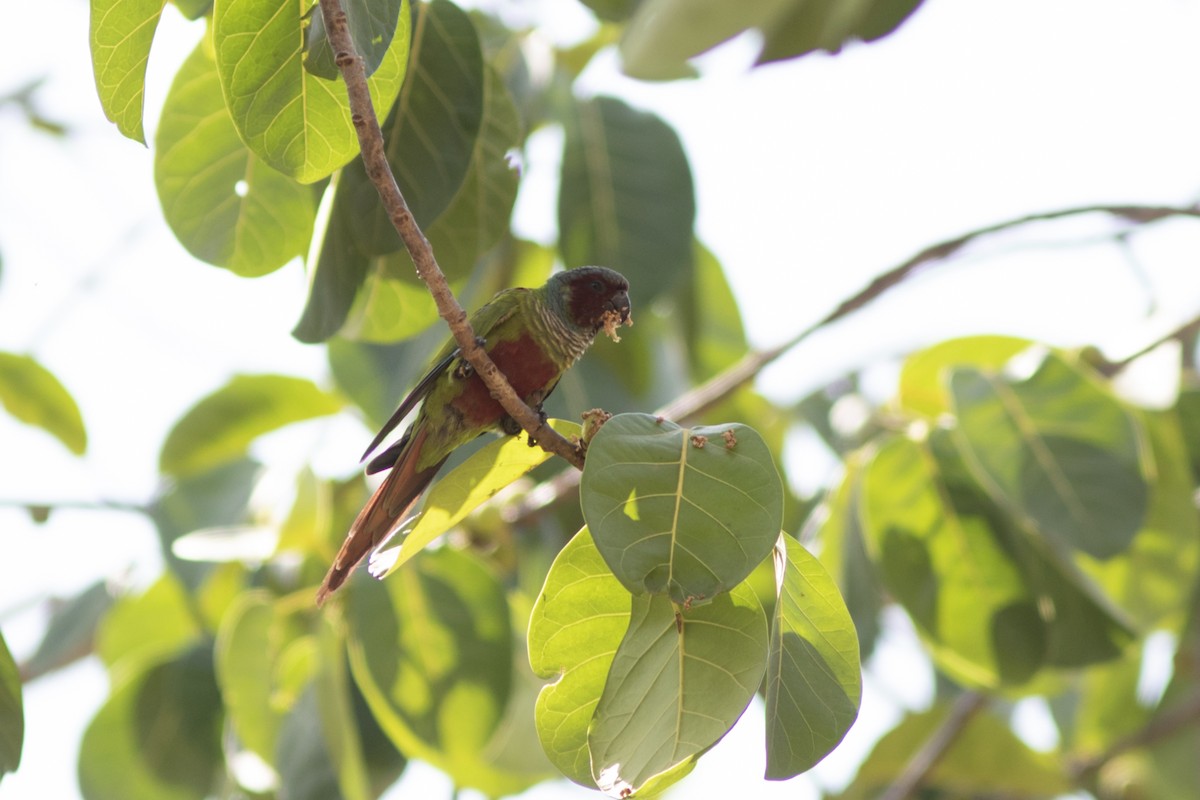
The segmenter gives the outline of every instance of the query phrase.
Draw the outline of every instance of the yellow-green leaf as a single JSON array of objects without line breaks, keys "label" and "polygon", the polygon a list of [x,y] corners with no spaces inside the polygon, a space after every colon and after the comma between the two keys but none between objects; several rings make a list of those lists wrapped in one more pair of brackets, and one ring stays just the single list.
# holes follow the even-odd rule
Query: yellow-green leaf
[{"label": "yellow-green leaf", "polygon": [[55,376],[31,357],[0,352],[0,402],[12,416],[25,423],[41,428],[54,436],[75,454],[80,455],[86,451],[87,438],[81,414],[73,398]]}]

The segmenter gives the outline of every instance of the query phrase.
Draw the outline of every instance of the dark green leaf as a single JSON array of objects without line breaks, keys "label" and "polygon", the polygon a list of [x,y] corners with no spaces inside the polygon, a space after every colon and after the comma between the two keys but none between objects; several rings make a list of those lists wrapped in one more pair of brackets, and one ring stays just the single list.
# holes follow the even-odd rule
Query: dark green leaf
[{"label": "dark green leaf", "polygon": [[76,455],[81,455],[86,451],[87,437],[80,411],[73,398],[55,376],[31,357],[0,352],[0,402],[12,416],[20,421],[40,428],[51,434]]},{"label": "dark green leaf", "polygon": [[315,201],[311,190],[265,164],[242,143],[227,109],[210,47],[203,40],[179,69],[165,102],[156,138],[155,181],[165,218],[178,239],[195,257],[248,278],[269,273],[307,250],[315,213]]},{"label": "dark green leaf", "polygon": [[567,125],[558,208],[560,253],[567,268],[596,264],[616,267],[631,281],[635,302],[646,302],[679,285],[691,269],[693,257],[694,192],[690,168],[678,136],[670,126],[653,114],[637,111],[615,98],[601,97],[575,103]]},{"label": "dark green leaf", "polygon": [[697,608],[681,609],[662,595],[634,595],[629,628],[616,653],[588,734],[593,778],[602,791],[617,797],[627,789],[636,791],[653,778],[677,768],[709,748],[732,727],[759,688],[766,667],[768,640],[765,615],[752,590],[742,584]]},{"label": "dark green leaf", "polygon": [[[342,83],[323,79],[304,70],[304,20],[301,6],[284,0],[230,0],[215,7],[212,31],[217,67],[229,111],[240,136],[254,154],[279,171],[305,184],[317,181],[347,163],[358,151],[358,140],[351,121],[347,94]],[[391,44],[381,66],[368,81],[375,108],[389,108],[400,89],[408,56],[410,16],[403,8]]]},{"label": "dark green leaf", "polygon": [[327,800],[345,797],[339,787],[337,771],[331,761],[322,732],[315,685],[309,685],[283,719],[280,730],[278,752],[273,759],[280,776],[280,795],[291,800]]},{"label": "dark green leaf", "polygon": [[643,0],[581,0],[599,19],[611,22],[621,22],[628,18]]},{"label": "dark green leaf", "polygon": [[165,473],[177,476],[195,475],[241,457],[255,438],[289,424],[335,413],[344,406],[339,396],[323,391],[307,379],[277,375],[238,375],[222,388],[202,399],[179,420],[169,433],[160,454],[160,469]]},{"label": "dark green leaf", "polygon": [[[397,28],[398,17],[402,10],[403,0],[341,0],[341,6],[346,15],[349,32],[357,53],[363,60],[367,77],[371,76],[381,65]],[[314,3],[309,25],[305,30],[306,43],[304,64],[307,70],[315,75],[330,81],[336,80],[340,75],[328,36],[320,6]]]},{"label": "dark green leaf", "polygon": [[1045,354],[1031,375],[1024,379],[963,367],[951,373],[950,388],[958,421],[956,432],[969,467],[1009,513],[1028,521],[1057,546],[1074,548],[1102,560],[1124,551],[1145,520],[1148,504],[1144,435],[1134,418],[1106,391],[1056,355]]},{"label": "dark green leaf", "polygon": [[769,656],[766,673],[767,779],[788,779],[811,768],[840,742],[856,719],[861,695],[861,677],[858,642],[853,623],[834,583],[817,560],[792,538],[782,534],[775,556],[779,594],[771,627]]},{"label": "dark green leaf", "polygon": [[848,41],[856,39],[870,42],[889,34],[905,21],[923,0],[869,0],[853,3],[840,3],[835,0],[791,0],[786,9],[762,26],[765,38],[759,58],[760,64],[796,57],[819,49],[837,53]]},{"label": "dark green leaf", "polygon": [[[322,236],[316,262],[308,264],[311,275],[308,297],[301,318],[293,331],[293,336],[303,343],[312,344],[323,342],[339,331],[349,315],[360,287],[368,275],[371,259],[360,250],[355,240],[350,221],[352,211],[346,203],[339,204],[335,199],[332,211]],[[334,190],[335,198],[341,195],[339,188],[344,180],[355,180],[346,169],[339,175]]]},{"label": "dark green leaf", "polygon": [[86,800],[200,800],[215,793],[224,765],[221,747],[222,705],[213,674],[211,646],[201,645],[134,675],[119,683],[86,730],[80,747],[79,766],[80,789]]},{"label": "dark green leaf", "polygon": [[213,4],[213,0],[173,0],[174,4],[185,17],[190,20],[195,20],[207,14],[211,9]]},{"label": "dark green leaf", "polygon": [[610,419],[591,442],[581,485],[581,505],[598,548],[614,573],[631,592],[668,593],[675,603],[700,604],[740,583],[772,550],[779,532],[782,515],[782,487],[767,446],[753,429],[737,424],[686,429],[648,415],[622,414]]},{"label": "dark green leaf", "polygon": [[[399,99],[383,127],[388,160],[415,219],[422,228],[428,227],[447,207],[467,176],[483,119],[485,84],[482,55],[477,34],[469,17],[448,0],[434,0],[417,8],[409,69]],[[348,166],[338,200],[355,209],[350,218],[357,245],[368,255],[386,254],[402,249],[402,244],[360,162]]]},{"label": "dark green leaf", "polygon": [[602,559],[586,527],[561,550],[550,569],[530,618],[528,646],[531,667],[538,676],[550,681],[539,693],[535,711],[539,740],[552,762],[568,778],[590,788],[594,787],[587,744],[587,730],[603,689],[610,665],[629,623],[630,597]]},{"label": "dark green leaf", "polygon": [[143,112],[145,73],[152,42],[163,7],[163,0],[91,0],[90,46],[95,80],[101,104],[107,118],[116,124],[123,135],[144,144]]},{"label": "dark green leaf", "polygon": [[0,775],[16,771],[20,764],[24,735],[24,716],[20,674],[2,634],[0,634]]},{"label": "dark green leaf", "polygon": [[98,581],[54,609],[48,627],[36,651],[25,664],[25,669],[34,674],[42,674],[67,664],[85,654],[92,652],[98,624],[113,605],[114,600],[105,581]]}]

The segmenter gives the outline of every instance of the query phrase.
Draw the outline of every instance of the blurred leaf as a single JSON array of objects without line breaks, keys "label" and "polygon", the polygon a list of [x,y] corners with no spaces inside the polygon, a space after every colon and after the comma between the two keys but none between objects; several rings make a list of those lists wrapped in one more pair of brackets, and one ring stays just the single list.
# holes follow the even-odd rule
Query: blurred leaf
[{"label": "blurred leaf", "polygon": [[278,375],[236,375],[224,386],[196,403],[175,425],[166,438],[160,456],[160,471],[177,476],[195,475],[244,455],[252,441],[262,435],[291,423],[337,413],[344,405],[337,395],[322,390],[307,379]]},{"label": "blurred leaf", "polygon": [[115,603],[105,581],[97,581],[73,597],[54,608],[45,632],[35,652],[24,664],[24,669],[31,674],[40,675],[68,664],[80,657],[93,652],[98,625]]},{"label": "blurred leaf", "polygon": [[749,350],[738,305],[720,263],[714,254],[697,241],[695,245],[695,263],[687,291],[679,304],[689,360],[693,379],[698,382],[706,380],[740,360]]},{"label": "blurred leaf", "polygon": [[771,625],[769,658],[767,663],[765,704],[767,751],[766,778],[776,780],[791,778],[813,767],[841,741],[857,717],[861,693],[861,677],[858,642],[854,626],[835,584],[817,560],[795,540],[781,534],[775,557],[779,595]]},{"label": "blurred leaf", "polygon": [[[856,628],[861,660],[865,662],[871,655],[880,632],[880,614],[885,602],[879,577],[867,554],[859,514],[859,485],[863,464],[862,458],[856,453],[845,462],[846,473],[841,482],[827,494],[822,503],[810,516],[800,537],[804,541],[816,541],[820,547],[819,562],[835,580]],[[816,530],[809,535],[810,526]]]},{"label": "blurred leaf", "polygon": [[1143,464],[1143,435],[1134,418],[1110,395],[1058,356],[1047,353],[1030,376],[1021,380],[1005,374],[960,367],[950,375],[950,388],[958,421],[956,432],[968,465],[1007,511],[1031,523],[1056,546],[1075,548],[1102,560],[1123,552],[1145,520],[1149,492]]},{"label": "blurred leaf", "polygon": [[[975,715],[954,738],[942,758],[938,760],[923,781],[923,790],[944,792],[956,797],[1009,797],[1030,800],[1053,797],[1070,792],[1072,787],[1056,764],[1055,754],[1035,752],[1022,742],[1004,722],[989,714]],[[839,800],[866,800],[878,796],[878,790],[893,785],[919,750],[944,722],[948,712],[945,706],[927,712],[909,715],[879,741],[862,765],[852,784],[839,796]]]},{"label": "blurred leaf", "polygon": [[182,478],[169,485],[163,493],[157,497],[151,507],[151,517],[157,526],[165,560],[170,570],[194,589],[212,569],[208,565],[183,561],[173,554],[173,545],[179,538],[196,530],[244,522],[247,503],[258,476],[261,465],[249,459],[241,459],[217,467],[206,472]]},{"label": "blurred leaf", "polygon": [[[412,34],[411,55],[403,89],[383,128],[387,158],[416,221],[424,230],[448,207],[467,175],[484,114],[484,70],[479,40],[469,16],[448,0],[435,0],[417,5]],[[349,217],[358,247],[367,255],[382,255],[404,248],[359,159],[347,167],[337,200],[354,209]]]},{"label": "blurred leaf", "polygon": [[[400,543],[375,552],[370,559],[371,574],[381,579],[390,575],[441,535],[465,519],[467,515],[501,490],[549,459],[551,454],[539,447],[529,445],[528,435],[522,430],[517,436],[507,436],[490,442],[470,455],[465,461],[437,480],[427,494],[420,516],[414,526],[406,532]],[[581,433],[578,424],[557,420],[549,420],[550,427],[565,437],[576,437]]]},{"label": "blurred leaf", "polygon": [[177,655],[196,641],[203,633],[190,606],[190,599],[181,583],[169,573],[165,573],[142,594],[119,598],[97,629],[96,652],[108,668],[114,685],[124,683],[130,676],[144,672],[149,664],[160,663]]},{"label": "blurred leaf", "polygon": [[214,794],[224,767],[221,746],[222,704],[213,675],[211,646],[199,645],[175,657],[115,683],[113,692],[85,730],[79,753],[79,781],[85,800],[199,800]]},{"label": "blurred leaf", "polygon": [[1149,484],[1150,494],[1144,527],[1135,535],[1127,551],[1107,560],[1094,560],[1081,554],[1077,556],[1083,571],[1105,590],[1105,594],[1146,629],[1165,623],[1173,628],[1183,623],[1183,605],[1180,600],[1194,583],[1200,558],[1200,526],[1193,497],[1194,481],[1188,465],[1182,431],[1176,414],[1141,412],[1138,417],[1147,433],[1153,456],[1153,479]]},{"label": "blurred leaf", "polygon": [[[426,286],[391,277],[407,258],[398,253],[370,259],[373,267],[366,277],[341,333],[345,337],[365,342],[388,343],[413,337],[438,323],[439,318],[435,303]],[[442,325],[442,336],[449,332]]]},{"label": "blurred leaf", "polygon": [[635,304],[645,303],[679,286],[691,270],[693,258],[694,189],[688,160],[676,132],[656,115],[635,110],[618,99],[599,97],[575,103],[567,123],[558,206],[559,247],[565,267],[602,264],[617,268],[630,280]]},{"label": "blurred leaf", "polygon": [[364,413],[368,428],[380,428],[390,416],[400,400],[428,368],[427,363],[432,355],[443,343],[447,332],[438,329],[418,338],[385,345],[334,338],[327,345],[329,367],[338,386]]},{"label": "blurred leaf", "polygon": [[338,775],[327,750],[319,713],[316,686],[310,683],[283,719],[280,729],[278,752],[271,760],[276,764],[280,779],[279,794],[289,800],[326,800],[347,797],[339,788]]},{"label": "blurred leaf", "polygon": [[648,415],[621,414],[608,421],[592,441],[581,482],[581,506],[599,550],[620,581],[633,593],[668,593],[674,602],[689,605],[705,602],[738,584],[771,552],[779,532],[782,515],[782,487],[766,445],[754,430],[739,424],[686,428]]},{"label": "blurred leaf", "polygon": [[593,776],[601,790],[614,796],[628,788],[637,791],[650,779],[677,767],[712,746],[734,725],[760,686],[766,666],[768,642],[766,617],[752,590],[742,584],[699,607],[681,610],[663,595],[634,595],[629,627],[616,653],[588,734]]},{"label": "blurred leaf", "polygon": [[621,22],[628,18],[643,0],[580,0],[583,4],[590,8],[599,19],[610,22]]},{"label": "blurred leaf", "polygon": [[190,20],[196,20],[208,13],[211,9],[213,4],[213,0],[173,0],[173,4],[177,7],[184,17]]},{"label": "blurred leaf", "polygon": [[538,735],[547,756],[566,777],[589,788],[596,787],[591,772],[587,738],[588,727],[604,687],[608,672],[629,621],[630,597],[602,559],[587,528],[582,529],[562,548],[550,569],[533,610],[529,625],[528,648],[531,667],[538,676],[550,681],[539,693],[535,710]]},{"label": "blurred leaf", "polygon": [[143,117],[145,74],[151,46],[164,3],[160,0],[91,0],[90,47],[96,87],[106,118],[115,123],[124,136],[145,144]]},{"label": "blurred leaf", "polygon": [[1080,674],[1078,705],[1072,724],[1073,735],[1070,739],[1072,756],[1080,759],[1100,754],[1117,741],[1131,734],[1144,725],[1149,716],[1149,710],[1138,702],[1137,691],[1143,653],[1139,649],[1132,649],[1122,659],[1090,668]]},{"label": "blurred leaf", "polygon": [[318,478],[309,466],[305,466],[297,475],[295,497],[292,507],[278,533],[276,552],[295,551],[306,553],[319,552],[326,538],[333,516],[333,492],[329,481]]},{"label": "blurred leaf", "polygon": [[[484,70],[485,87],[483,117],[470,159],[469,168],[460,186],[448,205],[425,231],[446,277],[453,281],[469,276],[480,257],[507,232],[519,182],[518,170],[509,162],[509,153],[520,146],[521,127],[515,106],[503,82],[494,69],[489,67]],[[406,250],[396,253],[398,264],[389,267],[390,273],[412,282],[417,281],[416,270]]]},{"label": "blurred leaf", "polygon": [[179,241],[197,258],[245,277],[259,276],[278,269],[294,257],[303,255],[310,239],[315,213],[313,191],[265,164],[242,143],[226,106],[209,42],[202,40],[178,71],[164,104],[156,137],[155,158],[155,181],[164,216]]},{"label": "blurred leaf", "polygon": [[1200,479],[1200,388],[1193,386],[1180,391],[1177,401],[1176,406],[1182,432],[1182,441],[1186,447],[1193,476]]},{"label": "blurred leaf", "polygon": [[1002,683],[1020,684],[1034,674],[1041,664],[1046,645],[1035,599],[1012,557],[998,542],[988,519],[968,492],[954,491],[928,445],[895,435],[885,441],[864,468],[859,499],[864,538],[888,590],[906,609],[940,665],[954,679],[970,686],[994,687]]},{"label": "blurred leaf", "polygon": [[82,455],[86,451],[87,437],[80,411],[73,398],[55,376],[31,357],[0,352],[0,402],[13,417],[20,421],[40,428],[51,434],[76,455]]},{"label": "blurred leaf", "polygon": [[950,373],[953,368],[966,366],[994,370],[1001,369],[1015,355],[1029,348],[1033,344],[1029,340],[1006,336],[971,336],[944,341],[910,355],[903,363],[897,393],[897,404],[906,411],[934,419],[952,411],[952,400],[949,390]]},{"label": "blurred leaf", "polygon": [[[314,183],[348,162],[358,151],[358,142],[350,117],[349,102],[343,84],[314,76],[304,68],[304,25],[300,7],[293,3],[232,0],[215,6],[212,29],[218,73],[234,124],[249,149],[272,167],[303,183]],[[375,108],[388,109],[399,91],[408,57],[410,15],[402,8],[393,39],[381,66],[368,81]]]},{"label": "blurred leaf", "polygon": [[9,650],[2,634],[0,634],[0,775],[16,771],[20,764],[24,735],[24,719],[21,680],[17,666]]},{"label": "blurred leaf", "polygon": [[[382,64],[397,28],[398,18],[402,10],[407,11],[402,0],[341,0],[341,6],[346,15],[349,33],[358,55],[362,58],[367,77],[371,76]],[[309,72],[330,81],[336,81],[340,75],[324,23],[324,16],[319,6],[314,4],[309,24],[305,31],[305,50],[304,65]]]},{"label": "blurred leaf", "polygon": [[848,42],[857,39],[867,42],[874,41],[892,32],[910,16],[923,0],[864,0],[848,3],[831,0],[791,0],[786,9],[761,28],[766,37],[757,63],[762,64],[803,55],[818,49],[836,53]]},{"label": "blurred leaf", "polygon": [[353,675],[377,721],[402,753],[427,762],[446,772],[457,786],[475,788],[492,797],[522,791],[538,778],[503,771],[488,763],[484,756],[507,706],[511,681],[512,630],[507,602],[500,583],[478,560],[464,552],[444,548],[425,551],[386,581],[356,579],[348,584],[348,647]]}]

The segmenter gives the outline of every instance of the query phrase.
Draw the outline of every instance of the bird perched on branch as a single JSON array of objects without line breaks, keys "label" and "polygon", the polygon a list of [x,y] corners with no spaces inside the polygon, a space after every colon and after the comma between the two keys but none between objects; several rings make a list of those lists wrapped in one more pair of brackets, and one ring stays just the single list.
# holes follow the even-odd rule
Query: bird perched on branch
[{"label": "bird perched on branch", "polygon": [[[352,524],[349,533],[316,595],[319,606],[347,579],[354,567],[397,527],[452,452],[484,432],[500,429],[512,435],[520,431],[450,340],[435,358],[433,366],[403,401],[367,449],[364,460],[371,455],[389,433],[421,402],[417,417],[401,438],[370,461],[367,473],[391,470]],[[632,324],[628,281],[616,271],[601,267],[582,267],[555,274],[539,289],[515,288],[502,291],[470,317],[471,326],[487,353],[521,399],[538,411],[567,368],[580,358],[601,329],[614,336],[617,325]]]}]

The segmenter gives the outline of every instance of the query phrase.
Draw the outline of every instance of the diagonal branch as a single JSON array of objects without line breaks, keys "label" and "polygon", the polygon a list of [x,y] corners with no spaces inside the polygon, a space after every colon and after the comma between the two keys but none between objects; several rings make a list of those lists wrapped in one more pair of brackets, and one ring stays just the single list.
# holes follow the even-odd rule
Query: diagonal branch
[{"label": "diagonal branch", "polygon": [[929,775],[948,751],[974,716],[986,706],[988,700],[987,696],[977,692],[965,692],[957,698],[945,720],[910,760],[896,782],[881,796],[880,800],[907,800],[915,795]]},{"label": "diagonal branch", "polygon": [[505,411],[545,450],[561,457],[581,470],[583,463],[582,450],[558,434],[518,397],[505,377],[478,344],[466,314],[453,295],[437,262],[427,239],[417,224],[400,190],[386,157],[383,136],[369,92],[364,64],[349,33],[346,15],[339,0],[320,0],[321,9],[337,64],[346,84],[352,115],[367,175],[379,193],[383,206],[415,264],[418,275],[426,285],[437,306],[439,314],[448,324],[463,357],[476,371]]}]

